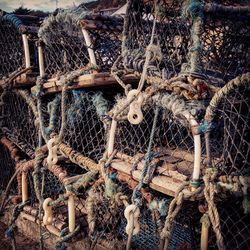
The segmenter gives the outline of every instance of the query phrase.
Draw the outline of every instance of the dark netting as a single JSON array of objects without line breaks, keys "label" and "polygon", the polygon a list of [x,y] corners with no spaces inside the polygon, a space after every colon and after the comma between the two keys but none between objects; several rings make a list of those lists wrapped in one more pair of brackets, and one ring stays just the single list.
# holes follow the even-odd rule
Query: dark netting
[{"label": "dark netting", "polygon": [[105,94],[103,96],[103,92],[96,92],[80,90],[75,90],[77,91],[72,91],[72,95],[69,97],[68,104],[69,107],[67,111],[67,123],[64,138],[63,140],[75,150],[92,159],[97,162],[102,156],[105,150],[106,142],[105,133],[105,129],[103,121],[104,117],[106,113],[109,109],[111,103],[106,99]]},{"label": "dark netting", "polygon": [[90,35],[92,42],[92,46],[91,46],[94,50],[95,55],[97,64],[99,67],[101,72],[109,72],[113,64],[119,55],[121,46],[121,34],[122,32],[123,18],[104,16],[106,15],[100,15],[92,16],[87,16],[85,22],[90,22],[87,20],[91,20],[95,25],[95,29],[89,29],[88,31]]},{"label": "dark netting", "polygon": [[27,100],[20,95],[18,91],[10,91],[12,90],[6,92],[3,96],[4,105],[1,106],[2,113],[4,117],[4,119],[1,127],[4,133],[6,133],[9,138],[18,145],[18,147],[22,149],[27,155],[32,156],[38,144],[38,128],[35,124],[35,117],[33,111],[27,102]]},{"label": "dark netting", "polygon": [[[112,93],[105,91],[75,90],[68,91],[66,103],[66,117],[65,128],[63,138],[63,142],[71,147],[76,151],[88,157],[97,162],[102,156],[105,150],[106,143],[105,130],[105,124],[106,115],[112,104],[114,98]],[[45,131],[48,135],[52,132],[60,133],[59,132],[61,125],[61,95],[59,94],[54,97],[49,97],[43,98],[42,112],[46,126]],[[51,106],[55,106],[55,112],[53,115]],[[54,121],[54,126],[49,125]]]},{"label": "dark netting", "polygon": [[[1,195],[1,194],[6,188],[11,178],[15,171],[15,164],[14,160],[11,159],[10,154],[8,150],[4,145],[0,144],[0,173],[1,171],[0,180],[0,197]],[[15,193],[17,188],[17,182],[16,182],[12,184],[11,189],[11,193]]]},{"label": "dark netting", "polygon": [[154,19],[156,23],[155,32],[153,43],[156,46],[155,57],[149,64],[149,74],[155,74],[166,79],[170,78],[177,74],[181,71],[181,66],[186,60],[186,56],[188,52],[188,45],[190,38],[190,31],[191,25],[189,21],[181,18],[181,1],[136,1],[132,0],[128,10],[128,24],[124,51],[126,54],[125,66],[132,70],[142,72],[142,68],[145,61],[145,55],[146,49],[150,42]]},{"label": "dark netting", "polygon": [[[94,64],[89,53],[93,53],[97,65],[102,72],[109,72],[109,71],[120,51],[120,45],[121,43],[119,35],[121,33],[122,25],[122,20],[114,17],[113,18],[104,16],[86,16],[87,20],[83,19],[72,13],[62,12],[64,13],[59,13],[55,16],[52,16],[45,20],[39,32],[40,37],[45,44],[44,48],[45,64],[45,72],[51,77],[85,67],[90,63]],[[84,36],[80,23],[86,23],[88,27],[88,22],[95,26],[91,28],[86,27],[84,31],[86,35]]]},{"label": "dark netting", "polygon": [[232,174],[237,175],[245,175],[249,176],[250,172],[250,154],[249,142],[250,128],[250,117],[249,112],[250,104],[250,100],[249,96],[250,92],[248,86],[241,86],[243,87],[238,87],[233,90],[228,94],[223,96],[219,105],[216,111],[216,116],[214,120],[216,127],[215,133],[217,132],[220,136],[217,137],[217,141],[222,141],[220,147],[216,144],[214,145],[211,141],[211,148],[218,157],[214,157],[215,165],[219,168],[220,174],[224,175],[228,175]]},{"label": "dark netting", "polygon": [[55,16],[51,16],[45,20],[39,31],[39,36],[45,44],[44,49],[45,69],[45,73],[51,78],[57,75],[66,73],[74,70],[79,69],[85,66],[89,63],[89,58],[85,41],[80,27],[77,23],[76,17],[72,14],[62,12]]},{"label": "dark netting", "polygon": [[235,14],[230,15],[227,13],[223,14],[219,14],[219,12],[208,14],[204,14],[204,30],[201,38],[202,42],[201,59],[206,74],[214,76],[222,79],[226,82],[241,74],[248,72],[250,69],[250,64],[248,59],[250,54],[249,44],[250,36],[250,18],[249,14]]},{"label": "dark netting", "polygon": [[[223,236],[226,249],[237,249],[241,250],[245,249],[249,249],[250,245],[250,215],[244,213],[242,205],[242,199],[230,197],[230,199],[218,202],[217,206],[220,218],[221,227],[221,231]],[[217,249],[215,237],[212,232],[209,241],[209,249]]]},{"label": "dark netting", "polygon": [[[175,117],[171,111],[162,109],[158,118],[157,125],[154,134],[153,145],[151,151],[157,159],[158,158],[156,166],[160,167],[161,165],[163,175],[168,175],[168,170],[176,170],[185,175],[190,176],[193,170],[194,152],[194,145],[193,136],[191,132],[190,127],[187,123],[182,121]],[[147,106],[143,112],[144,114],[144,120],[138,125],[133,125],[127,121],[122,121],[118,122],[118,126],[115,138],[115,149],[124,156],[127,155],[133,157],[136,166],[136,160],[143,161],[148,148],[154,117],[154,108]],[[205,149],[203,144],[202,151],[205,154]],[[159,168],[159,174],[162,172]]]},{"label": "dark netting", "polygon": [[17,70],[24,65],[24,53],[23,48],[22,37],[20,33],[17,28],[12,21],[5,18],[2,15],[0,18],[0,48],[1,52],[0,63],[0,78],[1,78]]}]

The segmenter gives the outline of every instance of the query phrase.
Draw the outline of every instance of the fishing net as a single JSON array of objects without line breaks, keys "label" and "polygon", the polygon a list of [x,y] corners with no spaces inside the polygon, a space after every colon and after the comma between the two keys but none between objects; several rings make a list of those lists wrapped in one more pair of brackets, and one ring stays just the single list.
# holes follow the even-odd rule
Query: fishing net
[{"label": "fishing net", "polygon": [[250,171],[249,166],[250,166],[249,157],[249,134],[250,130],[249,125],[249,112],[248,112],[250,103],[249,96],[249,85],[237,87],[222,97],[220,103],[215,111],[216,117],[215,115],[214,121],[216,128],[215,135],[217,131],[217,142],[219,141],[222,143],[213,145],[213,142],[211,142],[211,150],[213,150],[214,163],[218,168],[221,175],[242,175],[249,176]]},{"label": "fishing net", "polygon": [[5,16],[1,16],[0,19],[0,27],[1,45],[0,50],[1,48],[0,69],[0,78],[6,77],[11,73],[17,70],[23,66],[24,62],[24,53],[23,48],[22,37],[18,29],[18,23],[14,23],[17,18],[13,15],[7,14]]},{"label": "fishing net", "polygon": [[250,65],[248,60],[249,52],[249,47],[247,43],[249,39],[249,33],[250,21],[249,14],[243,15],[239,13],[235,13],[229,14],[228,12],[222,13],[218,11],[215,11],[211,13],[205,13],[204,20],[204,29],[201,35],[201,45],[203,49],[201,52],[201,60],[205,74],[213,76],[222,79],[226,82],[241,74],[248,72],[250,68]]},{"label": "fishing net", "polygon": [[[249,224],[250,220],[249,214],[245,214],[242,205],[242,199],[231,197],[230,199],[226,199],[217,203],[218,210],[220,218],[221,224],[221,231],[224,238],[225,244],[226,249],[232,249],[230,248],[241,249],[249,249],[250,240],[249,236],[250,228]],[[213,243],[215,243],[215,238],[213,234],[212,234],[209,240],[209,249],[217,249],[217,246]]]},{"label": "fishing net", "polygon": [[138,72],[142,72],[143,67],[145,60],[145,53],[150,42],[153,26],[155,21],[155,31],[153,37],[153,43],[155,47],[153,49],[154,57],[150,62],[148,70],[150,75],[161,77],[164,79],[169,79],[180,72],[182,63],[185,62],[188,51],[188,44],[190,37],[190,22],[181,18],[181,5],[180,1],[129,1],[127,15],[126,17],[127,21],[125,28],[125,45],[122,49],[126,57],[124,60],[125,65],[129,70],[133,70]]},{"label": "fishing net", "polygon": [[[107,115],[107,113],[113,102],[114,98],[112,92],[102,91],[80,90],[73,90],[68,92],[66,100],[66,113],[65,111],[66,118],[63,138],[63,142],[79,153],[83,154],[85,156],[90,158],[96,162],[101,158],[105,150],[105,136],[106,132],[105,130]],[[42,106],[41,111],[44,118],[44,132],[49,136],[52,132],[59,133],[61,125],[61,94],[57,94],[56,96],[48,98],[42,98]]]},{"label": "fishing net", "polygon": [[[79,16],[73,13],[65,11],[59,13],[55,16],[51,16],[45,19],[39,31],[39,36],[44,44],[45,72],[49,77],[54,77],[74,70],[83,68],[90,64],[96,64],[101,72],[107,72],[111,67],[119,52],[120,45],[119,34],[122,26],[120,18],[114,18],[102,16],[87,16],[83,18],[81,16],[84,16],[85,11]],[[86,30],[82,31],[81,23],[88,25],[89,22],[95,26]],[[96,62],[91,61],[94,56]]]},{"label": "fishing net", "polygon": [[[249,71],[249,63],[247,59],[249,55],[248,43],[249,37],[249,16],[248,12],[230,11],[233,6],[226,6],[220,9],[214,3],[171,1],[132,1],[128,2],[128,10],[125,23],[123,51],[123,65],[126,71],[138,72],[142,73],[147,53],[151,53],[149,64],[147,70],[148,76],[157,76],[163,80],[168,79],[180,74],[187,74],[191,73],[204,79],[209,78],[211,83],[217,86],[221,86],[238,75]],[[240,0],[240,4],[246,7],[246,2]],[[232,4],[231,2],[226,2],[227,5]]]},{"label": "fishing net", "polygon": [[3,104],[1,107],[2,119],[2,124],[1,128],[4,133],[14,142],[21,148],[23,152],[24,152],[31,157],[34,156],[35,149],[38,145],[38,130],[36,118],[34,112],[29,104],[33,102],[31,97],[30,97],[28,92],[11,90],[5,92],[2,97],[3,99]]}]

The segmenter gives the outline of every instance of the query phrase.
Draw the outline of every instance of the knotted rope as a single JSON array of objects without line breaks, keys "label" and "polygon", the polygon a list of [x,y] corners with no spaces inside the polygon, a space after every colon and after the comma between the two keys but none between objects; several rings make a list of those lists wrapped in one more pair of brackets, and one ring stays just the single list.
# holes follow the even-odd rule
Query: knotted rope
[{"label": "knotted rope", "polygon": [[217,170],[211,168],[206,170],[206,173],[203,178],[205,186],[204,191],[204,195],[208,205],[208,212],[209,218],[216,236],[218,249],[221,250],[225,249],[223,238],[221,233],[220,220],[218,212],[216,205],[214,201],[214,195],[216,191],[216,187],[214,183],[213,182],[217,175]]},{"label": "knotted rope", "polygon": [[184,192],[184,189],[190,185],[190,183],[188,182],[184,182],[177,190],[174,198],[171,202],[168,209],[168,214],[166,218],[165,224],[162,230],[160,236],[162,241],[163,249],[163,250],[167,250],[171,236],[172,229],[173,225],[173,223],[175,219],[182,207],[183,201],[194,197],[202,191],[201,187],[198,188],[191,192]]}]

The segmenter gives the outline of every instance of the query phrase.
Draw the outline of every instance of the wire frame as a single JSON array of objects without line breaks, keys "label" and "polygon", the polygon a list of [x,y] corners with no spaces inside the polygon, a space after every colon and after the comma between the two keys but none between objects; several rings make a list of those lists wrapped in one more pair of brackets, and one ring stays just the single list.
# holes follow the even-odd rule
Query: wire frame
[{"label": "wire frame", "polygon": [[2,17],[0,17],[0,48],[1,52],[0,63],[0,79],[6,76],[22,67],[24,64],[24,52],[22,40],[22,37],[18,30],[14,25],[13,23],[7,20]]},{"label": "wire frame", "polygon": [[248,86],[243,86],[236,88],[227,95],[224,96],[221,101],[219,106],[216,111],[216,116],[214,120],[216,125],[216,129],[215,133],[221,134],[217,137],[217,141],[221,141],[220,147],[218,147],[211,142],[211,149],[215,152],[217,149],[217,158],[214,154],[215,165],[219,168],[220,174],[225,175],[233,174],[236,175],[250,175],[250,160],[249,136],[250,130],[250,116],[249,111],[250,105],[250,101],[249,97],[250,91]]}]

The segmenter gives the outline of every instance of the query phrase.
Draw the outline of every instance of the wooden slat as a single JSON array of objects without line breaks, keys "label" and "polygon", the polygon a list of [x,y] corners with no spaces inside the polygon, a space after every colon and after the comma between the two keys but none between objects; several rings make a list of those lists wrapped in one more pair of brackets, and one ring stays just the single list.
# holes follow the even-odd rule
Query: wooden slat
[{"label": "wooden slat", "polygon": [[[149,184],[151,188],[159,192],[163,193],[167,195],[174,196],[179,187],[181,186],[183,182],[166,176],[154,176]],[[116,170],[120,172],[124,173],[128,175],[131,175],[132,165],[121,160],[115,159],[111,162],[111,167]],[[137,181],[139,181],[141,176],[141,170],[136,170],[132,172],[132,178]]]},{"label": "wooden slat", "polygon": [[[36,78],[38,74],[32,73],[23,73],[14,80],[13,83],[11,83],[14,88],[22,87],[27,86],[34,86],[36,82]],[[0,86],[4,84],[4,80],[0,80]]]},{"label": "wooden slat", "polygon": [[[74,85],[70,86],[69,85],[69,89],[75,89],[91,87],[96,87],[114,85],[118,85],[117,81],[108,73],[96,73],[92,74],[88,74],[80,76],[76,79],[74,81]],[[49,82],[44,83],[43,88],[45,94],[48,93],[54,93],[59,92],[62,90],[59,79],[54,78],[49,80],[47,81]],[[133,75],[127,75],[122,79],[126,84],[131,83],[136,83],[140,80],[139,79]],[[31,88],[32,93],[36,93],[36,87]]]}]

